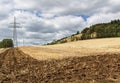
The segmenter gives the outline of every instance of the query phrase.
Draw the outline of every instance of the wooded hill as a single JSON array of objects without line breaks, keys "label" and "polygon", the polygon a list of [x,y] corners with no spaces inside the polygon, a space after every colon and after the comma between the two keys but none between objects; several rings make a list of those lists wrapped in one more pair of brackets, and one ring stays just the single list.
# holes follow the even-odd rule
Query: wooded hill
[{"label": "wooded hill", "polygon": [[120,37],[120,20],[118,19],[119,20],[114,20],[108,23],[102,23],[93,25],[82,30],[80,34],[78,30],[77,33],[72,35],[68,37],[63,38],[55,41],[55,40],[52,42],[47,44],[47,45],[51,45],[56,44],[65,43],[74,41],[83,40],[90,39],[99,38],[103,38],[116,37]]}]

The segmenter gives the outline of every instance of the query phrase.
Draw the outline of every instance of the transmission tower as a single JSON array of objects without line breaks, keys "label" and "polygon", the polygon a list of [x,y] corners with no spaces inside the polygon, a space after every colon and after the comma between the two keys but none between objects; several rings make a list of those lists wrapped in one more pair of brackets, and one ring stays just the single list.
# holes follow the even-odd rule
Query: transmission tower
[{"label": "transmission tower", "polygon": [[14,17],[14,22],[12,23],[13,25],[12,29],[13,27],[13,41],[14,47],[18,47],[18,46],[17,33],[17,28],[20,28],[19,24],[21,24],[16,22],[16,17]]}]

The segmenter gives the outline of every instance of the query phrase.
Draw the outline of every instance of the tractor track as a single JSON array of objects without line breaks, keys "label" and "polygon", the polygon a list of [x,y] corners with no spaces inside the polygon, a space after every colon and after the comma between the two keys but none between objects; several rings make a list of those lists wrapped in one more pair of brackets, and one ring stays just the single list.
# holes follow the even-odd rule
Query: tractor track
[{"label": "tractor track", "polygon": [[78,57],[73,57],[67,58],[60,60],[56,60],[46,61],[48,60],[41,61],[34,59],[17,48],[12,48],[8,49],[0,54],[0,83],[120,83],[120,54],[107,54],[94,56]]}]

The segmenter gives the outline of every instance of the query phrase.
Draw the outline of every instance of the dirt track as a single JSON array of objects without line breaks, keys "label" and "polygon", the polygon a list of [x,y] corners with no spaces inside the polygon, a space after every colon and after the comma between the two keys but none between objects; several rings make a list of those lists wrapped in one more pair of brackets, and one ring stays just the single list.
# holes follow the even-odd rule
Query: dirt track
[{"label": "dirt track", "polygon": [[120,54],[108,54],[92,56],[78,57],[65,58],[61,60],[54,60],[46,61],[48,60],[42,61],[40,61],[32,58],[28,55],[24,53],[18,49],[9,49],[4,52],[5,53],[0,54],[0,83],[69,83],[67,82],[72,83],[120,83]]}]

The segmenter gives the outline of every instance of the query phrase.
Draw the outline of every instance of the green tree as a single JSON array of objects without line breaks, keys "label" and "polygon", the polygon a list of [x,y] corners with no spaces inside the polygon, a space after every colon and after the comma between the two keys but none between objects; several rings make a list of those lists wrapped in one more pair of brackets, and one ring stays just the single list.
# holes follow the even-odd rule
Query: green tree
[{"label": "green tree", "polygon": [[81,32],[77,31],[76,34],[79,34]]},{"label": "green tree", "polygon": [[1,43],[0,41],[0,48],[2,48],[13,47],[13,43],[12,39],[3,39]]}]

